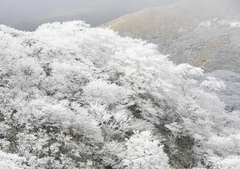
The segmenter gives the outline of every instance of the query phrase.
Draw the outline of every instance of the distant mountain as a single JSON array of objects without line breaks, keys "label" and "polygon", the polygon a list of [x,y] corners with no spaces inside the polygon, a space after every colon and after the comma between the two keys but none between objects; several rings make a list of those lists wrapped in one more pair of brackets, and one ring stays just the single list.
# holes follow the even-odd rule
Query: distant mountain
[{"label": "distant mountain", "polygon": [[240,73],[240,61],[239,57],[240,53],[240,45],[239,41],[240,33],[240,3],[233,0],[213,0],[209,1],[205,0],[185,0],[170,6],[150,8],[131,14],[123,16],[106,24],[101,25],[101,27],[109,27],[123,36],[129,36],[137,38],[141,38],[150,42],[158,44],[159,51],[170,55],[171,60],[178,64],[187,62],[194,66],[202,67],[207,72],[209,72],[220,69],[227,70]]},{"label": "distant mountain", "polygon": [[59,6],[54,9],[47,12],[41,13],[29,19],[14,25],[15,28],[25,30],[34,30],[40,25],[44,23],[50,22],[76,20],[84,20],[92,26],[97,26],[110,21],[119,17],[123,15],[138,11],[148,7],[160,6],[173,3],[180,0],[161,0],[163,1],[155,0],[138,0],[138,2],[134,1],[122,0],[97,0],[79,1],[74,1],[65,6]]}]

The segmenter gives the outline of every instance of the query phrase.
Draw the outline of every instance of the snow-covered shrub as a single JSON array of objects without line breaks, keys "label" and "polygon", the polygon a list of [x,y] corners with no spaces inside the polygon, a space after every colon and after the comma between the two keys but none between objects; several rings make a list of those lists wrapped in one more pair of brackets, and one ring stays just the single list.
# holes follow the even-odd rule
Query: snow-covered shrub
[{"label": "snow-covered shrub", "polygon": [[224,158],[218,157],[212,157],[211,159],[212,164],[213,162],[213,167],[212,165],[211,169],[238,169],[240,166],[240,156],[228,156]]},{"label": "snow-covered shrub", "polygon": [[170,167],[168,163],[168,159],[167,155],[163,152],[163,150],[162,146],[159,146],[159,141],[154,139],[149,131],[144,131],[140,133],[139,132],[135,132],[133,136],[127,140],[126,145],[127,147],[125,159],[123,161],[123,165],[127,167],[125,168],[132,169],[143,169],[147,168],[158,169],[170,169]]},{"label": "snow-covered shrub", "polygon": [[224,82],[216,80],[216,78],[214,77],[207,77],[207,80],[206,80],[201,83],[201,87],[205,89],[206,90],[211,91],[209,92],[213,91],[217,91],[226,90],[226,84],[225,86]]},{"label": "snow-covered shrub", "polygon": [[19,155],[13,154],[8,154],[1,151],[0,152],[0,168],[3,169],[25,169],[29,168],[23,163],[26,162],[24,158],[22,157],[17,156]]}]

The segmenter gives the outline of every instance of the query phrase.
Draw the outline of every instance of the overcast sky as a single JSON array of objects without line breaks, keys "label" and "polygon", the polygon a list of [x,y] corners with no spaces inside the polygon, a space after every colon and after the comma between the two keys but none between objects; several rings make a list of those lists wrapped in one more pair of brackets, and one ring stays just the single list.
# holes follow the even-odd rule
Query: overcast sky
[{"label": "overcast sky", "polygon": [[[0,24],[4,24],[18,29],[25,30],[34,30],[43,23],[48,22],[60,21],[73,20],[83,20],[87,23],[93,26],[97,26],[106,22],[108,22],[121,16],[127,14],[135,12],[150,7],[167,5],[181,1],[182,0],[0,0]],[[189,0],[189,2],[200,1],[205,1],[207,2],[212,1],[216,1],[216,4],[221,4],[218,2],[224,1],[224,6],[227,2],[227,4],[233,6],[240,6],[240,0]]]},{"label": "overcast sky", "polygon": [[[0,24],[10,25],[10,26],[22,29],[34,29],[32,28],[28,28],[30,23],[34,22],[34,28],[39,24],[43,22],[51,21],[78,19],[84,20],[88,23],[94,26],[98,25],[116,18],[129,13],[135,12],[142,9],[149,7],[165,5],[179,1],[181,0],[0,0]],[[66,14],[70,16],[64,18],[56,17],[51,16],[64,15]],[[77,10],[79,11],[72,14],[71,15],[71,11],[75,11]],[[42,19],[41,21],[38,19]]]}]

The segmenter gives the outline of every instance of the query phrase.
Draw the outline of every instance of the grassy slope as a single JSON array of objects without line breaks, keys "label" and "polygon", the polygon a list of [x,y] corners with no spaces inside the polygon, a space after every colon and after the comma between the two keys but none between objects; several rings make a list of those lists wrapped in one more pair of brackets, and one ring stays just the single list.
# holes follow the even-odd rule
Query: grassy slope
[{"label": "grassy slope", "polygon": [[[175,5],[163,7],[146,9],[129,15],[124,16],[105,24],[101,25],[101,27],[107,27],[109,26],[123,36],[128,36],[137,37],[158,44],[160,51],[166,53],[170,54],[170,58],[176,63],[182,63],[186,62],[202,68],[206,71],[209,72],[220,69],[230,70],[238,73],[240,72],[240,68],[237,66],[238,62],[231,62],[231,60],[238,60],[239,49],[233,47],[238,44],[238,40],[234,37],[238,37],[240,33],[240,29],[238,27],[231,25],[227,22],[235,21],[239,20],[238,13],[236,13],[235,8],[231,7],[224,1],[217,6],[217,1],[211,1],[211,4],[204,1],[201,3],[195,0],[196,1],[184,1]],[[223,56],[223,51],[230,51],[224,54]],[[228,20],[223,24],[222,22]]]}]

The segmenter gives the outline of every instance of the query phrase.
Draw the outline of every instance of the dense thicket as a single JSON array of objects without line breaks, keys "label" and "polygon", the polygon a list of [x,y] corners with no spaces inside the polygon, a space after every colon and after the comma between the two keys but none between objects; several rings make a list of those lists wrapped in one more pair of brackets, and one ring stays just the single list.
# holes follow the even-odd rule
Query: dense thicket
[{"label": "dense thicket", "polygon": [[225,104],[215,95],[215,91],[224,90],[225,84],[213,78],[207,78],[200,83],[196,79],[203,75],[202,70],[185,64],[175,65],[165,56],[159,54],[155,45],[128,38],[123,38],[108,29],[92,28],[80,21],[74,22],[47,24],[41,26],[34,32],[22,32],[4,26],[0,26],[0,126],[0,165],[12,168],[72,168],[94,168],[139,169],[154,168],[158,169],[177,168],[209,167],[214,168],[237,168],[240,164],[240,137],[239,128],[240,114],[238,110],[229,112],[225,110]]}]

